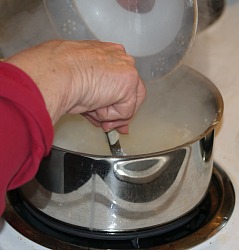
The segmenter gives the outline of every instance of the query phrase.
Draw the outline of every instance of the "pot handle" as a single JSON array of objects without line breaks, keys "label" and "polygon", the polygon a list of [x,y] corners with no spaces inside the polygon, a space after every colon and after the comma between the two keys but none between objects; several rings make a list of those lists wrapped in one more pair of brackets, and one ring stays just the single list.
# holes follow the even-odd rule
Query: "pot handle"
[{"label": "pot handle", "polygon": [[118,161],[114,163],[114,169],[113,167],[114,174],[119,180],[135,184],[144,184],[149,183],[155,180],[156,179],[165,171],[172,160],[172,156],[171,158],[170,155],[165,155],[163,156],[152,157],[145,159],[136,159],[124,161]]}]

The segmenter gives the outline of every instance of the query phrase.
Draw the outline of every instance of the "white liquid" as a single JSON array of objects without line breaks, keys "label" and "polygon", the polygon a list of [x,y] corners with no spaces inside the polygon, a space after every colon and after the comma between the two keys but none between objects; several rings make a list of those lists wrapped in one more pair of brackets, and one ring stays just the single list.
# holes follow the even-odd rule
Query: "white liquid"
[{"label": "white liquid", "polygon": [[[142,107],[130,124],[130,130],[129,135],[120,135],[120,142],[124,152],[128,155],[133,155],[156,152],[172,148],[188,142],[201,135],[215,120],[217,112],[217,106],[215,97],[204,78],[199,77],[186,70],[182,70],[177,74],[169,77],[163,81],[147,83],[147,97]],[[85,119],[79,115],[67,115],[59,121],[55,128],[55,136],[54,145],[68,150],[99,155],[111,155],[106,136],[101,128],[96,128]]]}]

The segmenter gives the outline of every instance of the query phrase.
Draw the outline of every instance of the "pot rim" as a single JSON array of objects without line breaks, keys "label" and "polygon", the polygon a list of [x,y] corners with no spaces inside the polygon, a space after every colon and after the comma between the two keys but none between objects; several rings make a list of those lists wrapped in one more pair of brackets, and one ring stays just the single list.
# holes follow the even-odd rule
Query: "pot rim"
[{"label": "pot rim", "polygon": [[151,153],[135,154],[131,154],[123,156],[101,155],[88,153],[84,153],[79,151],[75,151],[67,149],[57,146],[53,144],[51,148],[62,151],[66,153],[70,153],[79,155],[84,156],[89,158],[100,159],[118,159],[116,158],[122,159],[143,158],[151,156],[162,155],[183,148],[187,147],[195,142],[200,140],[213,131],[220,122],[222,119],[224,109],[224,105],[223,98],[218,88],[212,82],[212,81],[202,74],[189,66],[183,65],[181,67],[188,69],[194,73],[197,76],[204,79],[210,91],[215,97],[215,102],[216,100],[215,106],[218,108],[214,119],[208,128],[204,130],[201,134],[197,135],[192,139],[187,142],[181,144],[164,150],[152,152]]}]

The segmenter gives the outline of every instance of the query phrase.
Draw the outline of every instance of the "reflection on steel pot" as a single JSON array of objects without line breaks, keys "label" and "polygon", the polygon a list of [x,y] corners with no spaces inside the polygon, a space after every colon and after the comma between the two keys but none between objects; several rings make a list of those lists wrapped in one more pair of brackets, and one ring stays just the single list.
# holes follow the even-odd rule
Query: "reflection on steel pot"
[{"label": "reflection on steel pot", "polygon": [[210,81],[200,74],[185,66],[181,66],[175,72],[159,82],[147,82],[148,93],[145,103],[132,121],[129,135],[121,136],[121,145],[126,155],[118,157],[111,156],[107,140],[103,131],[90,125],[83,117],[67,115],[56,125],[54,145],[50,155],[43,160],[38,173],[35,179],[21,188],[25,200],[37,211],[41,213],[64,223],[68,223],[76,228],[112,232],[128,231],[156,226],[173,221],[190,212],[205,197],[212,173],[214,130],[221,118],[223,109],[223,102],[219,91]]},{"label": "reflection on steel pot", "polygon": [[[51,158],[54,161],[50,164],[45,162],[44,161],[48,161],[48,158],[43,161],[43,166],[37,174],[37,180],[48,190],[57,193],[68,193],[78,189],[85,184],[91,179],[93,174],[97,174],[105,183],[116,196],[126,201],[133,202],[148,202],[160,197],[161,195],[167,191],[174,182],[183,163],[185,159],[186,149],[180,149],[173,152],[161,155],[137,157],[123,159],[117,158],[111,158],[105,159],[94,157],[83,156],[70,153],[63,153],[64,157],[63,169],[64,173],[64,182],[55,182],[48,179],[53,177],[56,178],[60,174],[58,166],[58,161],[59,149],[52,148]],[[61,156],[59,164],[62,164],[62,158]]]}]

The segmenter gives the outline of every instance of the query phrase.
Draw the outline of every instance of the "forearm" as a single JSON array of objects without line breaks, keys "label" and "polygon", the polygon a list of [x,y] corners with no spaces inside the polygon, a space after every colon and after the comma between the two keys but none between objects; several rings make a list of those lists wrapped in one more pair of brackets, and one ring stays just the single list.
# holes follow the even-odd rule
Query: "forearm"
[{"label": "forearm", "polygon": [[0,123],[0,199],[0,214],[2,213],[4,206],[5,191],[18,187],[33,178],[38,168],[41,158],[50,151],[53,135],[53,130],[49,116],[46,110],[44,102],[39,91],[32,80],[24,73],[18,69],[10,65],[0,63],[0,112],[1,116]]}]

